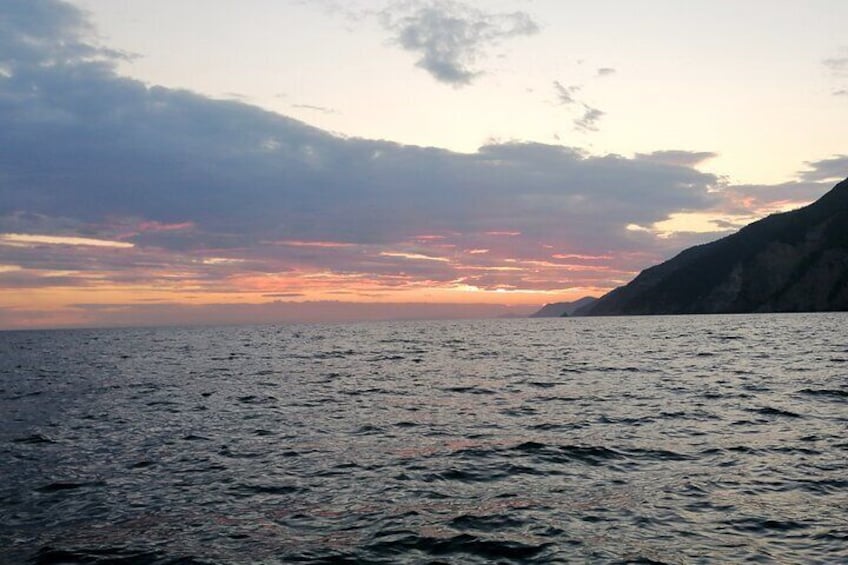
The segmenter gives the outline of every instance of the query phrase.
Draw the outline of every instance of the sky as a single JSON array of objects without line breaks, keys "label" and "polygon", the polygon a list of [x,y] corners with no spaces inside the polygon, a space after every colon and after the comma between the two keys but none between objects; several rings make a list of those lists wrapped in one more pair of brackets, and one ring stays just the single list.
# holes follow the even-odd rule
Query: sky
[{"label": "sky", "polygon": [[0,0],[0,329],[88,326],[319,321],[524,315],[546,303],[602,294],[689,246],[719,238],[760,217],[812,202],[848,174],[848,41],[841,32],[848,8],[843,0],[641,2],[525,0],[456,1],[210,0]]}]

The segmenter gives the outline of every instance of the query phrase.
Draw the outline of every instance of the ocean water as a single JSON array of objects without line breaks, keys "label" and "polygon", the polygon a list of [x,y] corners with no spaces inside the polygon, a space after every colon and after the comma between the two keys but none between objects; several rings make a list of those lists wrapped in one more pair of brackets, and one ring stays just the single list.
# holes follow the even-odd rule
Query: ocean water
[{"label": "ocean water", "polygon": [[848,318],[846,313],[783,315],[603,318],[381,323],[287,326],[3,332],[0,338],[0,562],[15,563],[848,563]]}]

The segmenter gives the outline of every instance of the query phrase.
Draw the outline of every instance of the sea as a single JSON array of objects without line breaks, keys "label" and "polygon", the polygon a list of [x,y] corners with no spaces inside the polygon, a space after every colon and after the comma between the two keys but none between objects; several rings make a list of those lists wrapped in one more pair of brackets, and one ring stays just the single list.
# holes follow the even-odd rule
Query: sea
[{"label": "sea", "polygon": [[586,563],[635,564],[742,563],[848,563],[848,314],[844,313],[383,322],[276,326],[13,331],[0,334],[0,562],[17,564],[438,563]]}]

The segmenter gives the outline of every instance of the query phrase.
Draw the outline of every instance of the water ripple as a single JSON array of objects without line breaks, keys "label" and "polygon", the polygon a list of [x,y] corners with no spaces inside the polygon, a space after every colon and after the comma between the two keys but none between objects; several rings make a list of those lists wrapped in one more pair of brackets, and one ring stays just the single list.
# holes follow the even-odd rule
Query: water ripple
[{"label": "water ripple", "polygon": [[304,326],[6,332],[0,336],[0,502],[0,562],[17,563],[497,563],[848,563],[848,525],[845,515],[848,463],[844,329],[847,314],[373,323]]}]

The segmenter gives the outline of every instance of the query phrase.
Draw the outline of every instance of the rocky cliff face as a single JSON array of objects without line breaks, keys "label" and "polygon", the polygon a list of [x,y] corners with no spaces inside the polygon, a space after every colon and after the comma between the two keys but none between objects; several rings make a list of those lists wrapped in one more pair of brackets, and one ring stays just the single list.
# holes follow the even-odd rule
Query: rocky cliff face
[{"label": "rocky cliff face", "polygon": [[773,215],[751,224],[734,234],[711,243],[687,249],[671,260],[644,271],[630,283],[605,295],[588,311],[587,315],[616,315],[819,311],[848,310],[848,178],[813,204],[794,211]]}]

